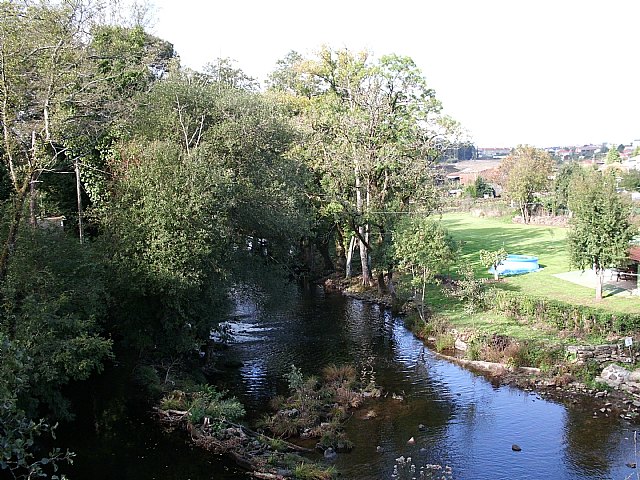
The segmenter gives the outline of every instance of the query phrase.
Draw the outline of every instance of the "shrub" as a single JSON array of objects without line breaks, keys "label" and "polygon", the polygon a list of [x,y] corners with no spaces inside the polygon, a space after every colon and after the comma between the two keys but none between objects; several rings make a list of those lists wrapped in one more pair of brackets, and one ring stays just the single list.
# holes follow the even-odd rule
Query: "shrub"
[{"label": "shrub", "polygon": [[351,365],[336,366],[335,364],[331,364],[323,369],[323,377],[327,383],[341,385],[343,384],[350,385],[354,383],[356,379],[356,369]]},{"label": "shrub", "polygon": [[436,337],[435,346],[437,352],[440,352],[453,349],[455,345],[455,337],[451,334],[441,334]]},{"label": "shrub", "polygon": [[609,312],[596,308],[586,306],[569,304],[564,302],[536,297],[520,293],[509,292],[502,290],[494,290],[487,293],[486,304],[493,309],[519,319],[529,319],[544,322],[559,329],[571,329],[586,333],[607,334],[611,332],[622,334],[640,330],[640,314],[634,313],[619,313]]},{"label": "shrub", "polygon": [[301,462],[293,469],[294,478],[298,480],[329,480],[335,477],[336,472],[334,467],[321,467],[315,464]]}]

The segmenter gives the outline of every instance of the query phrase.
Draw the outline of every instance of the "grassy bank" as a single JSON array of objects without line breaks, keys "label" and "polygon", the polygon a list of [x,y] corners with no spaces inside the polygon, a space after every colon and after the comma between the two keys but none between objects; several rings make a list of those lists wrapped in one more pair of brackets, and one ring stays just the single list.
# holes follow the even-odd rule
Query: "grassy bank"
[{"label": "grassy bank", "polygon": [[627,313],[635,313],[640,311],[640,297],[624,297],[608,294],[600,303],[594,300],[594,290],[556,277],[555,274],[572,271],[566,242],[567,228],[516,224],[507,219],[495,218],[473,217],[467,213],[445,214],[442,218],[443,223],[454,237],[462,243],[460,262],[472,265],[477,276],[481,278],[489,278],[486,267],[481,265],[478,252],[482,249],[495,250],[504,247],[508,253],[535,255],[539,260],[541,271],[503,279],[496,287],[528,295],[542,297],[569,303],[589,306],[614,312]]},{"label": "grassy bank", "polygon": [[[594,290],[557,278],[554,274],[571,271],[566,241],[566,228],[515,224],[508,219],[498,218],[477,218],[467,214],[445,214],[441,220],[462,246],[458,264],[472,265],[476,278],[487,279],[484,289],[492,298],[491,291],[502,291],[530,306],[531,315],[516,313],[501,306],[510,303],[503,298],[500,309],[485,301],[484,308],[471,313],[460,300],[447,294],[447,289],[432,284],[426,297],[432,313],[431,321],[425,325],[418,321],[409,321],[409,326],[422,336],[439,337],[439,345],[445,345],[449,329],[455,329],[468,338],[491,342],[496,336],[507,337],[515,342],[537,351],[547,349],[562,350],[566,344],[606,343],[621,332],[626,325],[615,319],[640,313],[640,297],[607,296],[602,302],[594,302]],[[525,275],[504,278],[497,282],[492,281],[486,267],[481,265],[478,251],[482,249],[495,250],[503,247],[510,253],[536,255],[543,270]],[[582,328],[585,322],[574,321],[574,317],[585,312],[603,316],[589,328]],[[566,307],[569,320],[563,325],[557,313]],[[534,302],[545,303],[542,312]],[[614,317],[609,324],[607,319]]]}]

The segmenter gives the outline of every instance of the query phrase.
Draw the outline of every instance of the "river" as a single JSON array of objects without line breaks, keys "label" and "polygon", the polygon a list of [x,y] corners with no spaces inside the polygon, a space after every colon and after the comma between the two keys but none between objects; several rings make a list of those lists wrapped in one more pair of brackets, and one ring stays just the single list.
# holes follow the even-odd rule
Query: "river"
[{"label": "river", "polygon": [[[634,427],[615,418],[593,417],[595,405],[585,404],[569,407],[511,387],[492,385],[488,380],[439,358],[404,328],[403,322],[381,307],[334,294],[325,294],[321,289],[302,291],[293,285],[283,285],[276,295],[259,294],[256,290],[237,291],[235,313],[227,325],[234,337],[227,354],[242,367],[228,371],[218,382],[245,403],[250,422],[265,414],[268,401],[273,395],[286,393],[285,375],[294,363],[305,375],[318,374],[327,363],[372,364],[375,370],[377,383],[388,393],[384,398],[372,400],[346,422],[346,432],[355,445],[353,452],[340,454],[333,463],[346,480],[389,479],[397,457],[410,457],[418,468],[429,463],[451,467],[454,479],[615,479],[636,478],[636,471],[625,465],[635,461]],[[117,386],[117,367],[91,385],[92,402],[86,402],[76,424],[64,428],[62,438],[78,455],[70,475],[71,479],[227,479],[247,477],[222,459],[190,447],[179,434],[167,436]],[[511,444],[518,444],[523,450],[514,452]],[[373,409],[374,418],[363,418]],[[413,436],[415,445],[406,443]]]}]

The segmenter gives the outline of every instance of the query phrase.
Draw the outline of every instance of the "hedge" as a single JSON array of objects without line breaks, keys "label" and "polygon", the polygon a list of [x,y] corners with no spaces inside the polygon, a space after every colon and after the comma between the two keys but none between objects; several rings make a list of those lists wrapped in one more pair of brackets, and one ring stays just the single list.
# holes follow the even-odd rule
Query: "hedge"
[{"label": "hedge", "polygon": [[559,329],[602,334],[612,333],[625,334],[640,330],[640,314],[611,312],[596,308],[568,303],[524,294],[495,289],[486,292],[485,301],[487,308],[504,313],[512,317],[524,320],[534,320],[547,323]]}]

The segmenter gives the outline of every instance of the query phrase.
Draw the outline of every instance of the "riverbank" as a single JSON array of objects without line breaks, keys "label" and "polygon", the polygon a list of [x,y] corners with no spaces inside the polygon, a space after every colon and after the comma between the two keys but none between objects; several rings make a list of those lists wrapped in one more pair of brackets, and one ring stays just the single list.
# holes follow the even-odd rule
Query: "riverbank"
[{"label": "riverbank", "polygon": [[[486,338],[490,332],[467,327],[461,332],[454,328],[455,318],[448,318],[446,314],[438,313],[435,319],[437,325],[433,328],[417,319],[410,302],[405,302],[401,308],[407,327],[441,358],[483,375],[495,385],[510,385],[529,392],[539,398],[543,398],[591,410],[594,418],[616,416],[635,425],[640,418],[640,382],[635,381],[640,375],[640,371],[633,372],[628,368],[636,363],[637,354],[634,350],[631,356],[614,357],[623,362],[608,362],[605,355],[596,361],[593,355],[586,359],[582,349],[617,351],[618,345],[623,344],[626,337],[609,337],[606,345],[570,346],[562,342],[550,344],[546,341],[547,335],[536,341],[528,342],[525,348],[556,352],[546,357],[555,359],[554,364],[542,364],[543,368],[521,364],[524,355],[518,351],[524,342],[503,334],[502,323],[496,322],[496,331],[492,333],[492,341],[502,344],[502,354],[506,357],[504,361],[490,361],[496,354],[496,349],[470,349],[469,343],[478,338]],[[338,291],[347,296],[380,305],[385,308],[392,308],[393,304],[390,294],[381,294],[377,288],[364,288],[357,279],[344,279],[333,276],[323,280],[325,290]],[[557,339],[572,338],[570,332],[553,331]],[[531,328],[531,339],[539,339],[540,325]],[[587,338],[578,336],[583,341]]]}]

